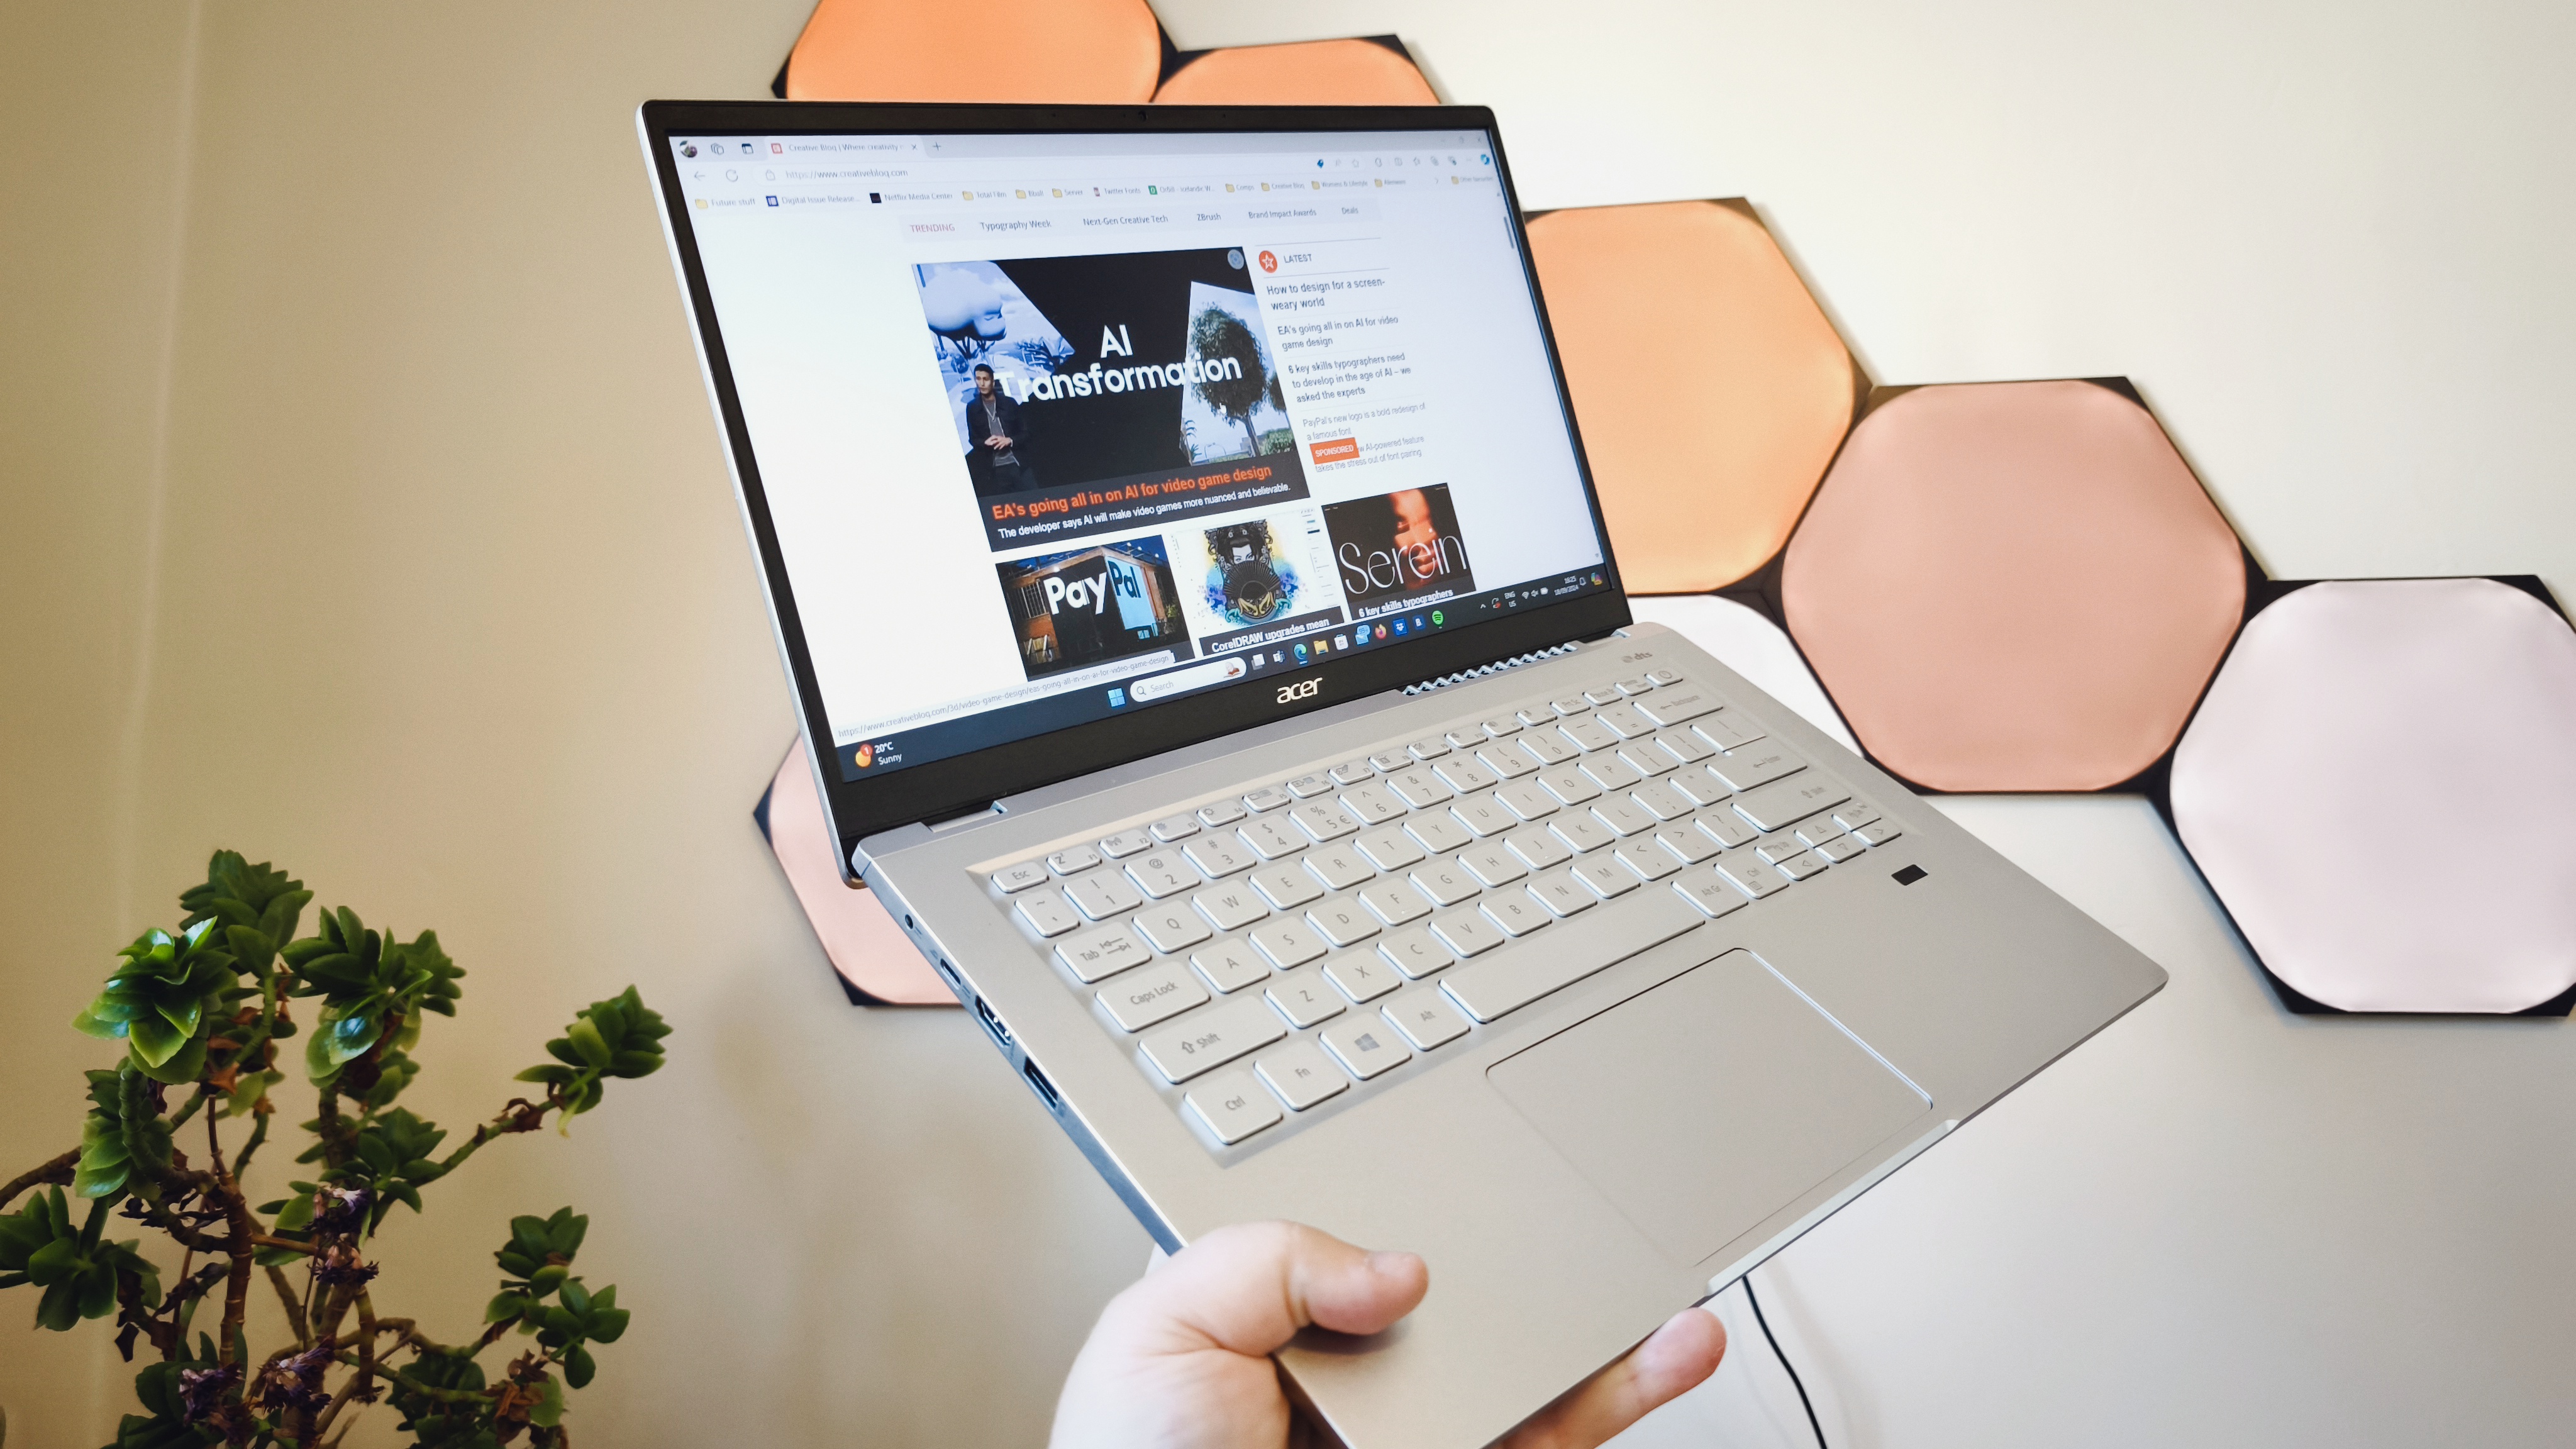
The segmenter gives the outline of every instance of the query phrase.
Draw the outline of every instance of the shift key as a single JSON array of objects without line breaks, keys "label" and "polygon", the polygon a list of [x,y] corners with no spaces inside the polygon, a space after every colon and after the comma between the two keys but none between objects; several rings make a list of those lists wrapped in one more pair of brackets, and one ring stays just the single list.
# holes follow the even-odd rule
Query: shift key
[{"label": "shift key", "polygon": [[1283,1038],[1288,1030],[1278,1015],[1255,994],[1194,1015],[1180,1025],[1144,1038],[1140,1048],[1169,1082],[1181,1083]]},{"label": "shift key", "polygon": [[1850,798],[1844,785],[1818,772],[1808,771],[1737,795],[1732,802],[1737,812],[1756,828],[1765,832],[1776,831]]}]

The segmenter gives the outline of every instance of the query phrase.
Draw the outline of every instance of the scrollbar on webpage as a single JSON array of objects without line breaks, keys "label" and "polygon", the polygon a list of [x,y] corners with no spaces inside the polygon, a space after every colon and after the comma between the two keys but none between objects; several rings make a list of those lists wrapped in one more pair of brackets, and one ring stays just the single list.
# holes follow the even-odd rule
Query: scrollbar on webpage
[{"label": "scrollbar on webpage", "polygon": [[1240,679],[1249,672],[1244,661],[1240,656],[1230,656],[1139,680],[1128,688],[1136,702],[1144,703],[1181,692]]}]

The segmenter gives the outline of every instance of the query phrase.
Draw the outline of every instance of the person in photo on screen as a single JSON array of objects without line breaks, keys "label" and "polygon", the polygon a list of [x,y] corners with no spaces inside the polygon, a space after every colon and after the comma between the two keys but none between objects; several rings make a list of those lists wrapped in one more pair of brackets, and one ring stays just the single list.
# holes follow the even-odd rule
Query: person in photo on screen
[{"label": "person in photo on screen", "polygon": [[992,367],[978,363],[973,370],[975,393],[966,403],[968,432],[974,440],[969,466],[978,496],[1029,489],[1037,486],[1034,470],[1017,446],[1025,439],[1023,409],[998,383]]},{"label": "person in photo on screen", "polygon": [[[1385,1331],[1410,1313],[1429,1291],[1429,1269],[1414,1253],[1364,1251],[1313,1228],[1281,1221],[1222,1227],[1156,1264],[1105,1308],[1067,1376],[1049,1441],[1050,1449],[1274,1449],[1334,1442],[1291,1409],[1271,1355],[1309,1324],[1360,1336]],[[1594,1449],[1664,1403],[1709,1378],[1726,1350],[1726,1331],[1712,1312],[1695,1307],[1682,1310],[1623,1358],[1571,1389],[1499,1442],[1503,1449]]]}]

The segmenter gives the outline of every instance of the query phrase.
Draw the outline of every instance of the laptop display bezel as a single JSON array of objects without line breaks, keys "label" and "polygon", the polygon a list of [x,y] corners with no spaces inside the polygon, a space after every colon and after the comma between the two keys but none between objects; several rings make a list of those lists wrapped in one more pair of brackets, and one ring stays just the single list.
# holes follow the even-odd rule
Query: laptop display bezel
[{"label": "laptop display bezel", "polygon": [[[966,814],[1009,795],[1373,694],[1381,693],[1620,628],[1632,622],[1530,255],[1506,155],[1491,111],[1482,107],[1195,107],[653,101],[639,108],[639,123],[661,196],[667,238],[684,285],[709,390],[722,425],[745,522],[759,557],[772,621],[847,880],[856,881],[850,855],[859,839],[894,827]],[[1602,549],[1607,588],[1303,668],[1279,683],[1317,682],[1315,690],[1285,705],[1267,681],[1227,685],[1161,705],[855,780],[838,780],[837,750],[738,396],[684,196],[674,136],[881,134],[1237,133],[1482,130],[1488,137],[1582,487]]]}]

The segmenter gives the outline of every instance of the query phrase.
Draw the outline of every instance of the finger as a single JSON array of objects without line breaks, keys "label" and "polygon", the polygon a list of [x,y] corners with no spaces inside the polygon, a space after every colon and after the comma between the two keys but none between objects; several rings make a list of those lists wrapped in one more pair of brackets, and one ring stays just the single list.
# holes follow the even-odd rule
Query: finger
[{"label": "finger", "polygon": [[1592,1449],[1624,1430],[1656,1408],[1707,1379],[1721,1361],[1727,1345],[1725,1330],[1713,1313],[1692,1307],[1673,1317],[1621,1360],[1606,1368],[1532,1418],[1504,1442],[1511,1449]]},{"label": "finger", "polygon": [[1158,1324],[1166,1331],[1240,1354],[1261,1355],[1275,1351],[1309,1323],[1353,1334],[1378,1333],[1411,1311],[1427,1291],[1427,1267],[1413,1253],[1367,1252],[1314,1229],[1289,1223],[1231,1225],[1207,1234],[1122,1294],[1112,1308],[1138,1329]]}]

